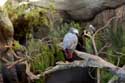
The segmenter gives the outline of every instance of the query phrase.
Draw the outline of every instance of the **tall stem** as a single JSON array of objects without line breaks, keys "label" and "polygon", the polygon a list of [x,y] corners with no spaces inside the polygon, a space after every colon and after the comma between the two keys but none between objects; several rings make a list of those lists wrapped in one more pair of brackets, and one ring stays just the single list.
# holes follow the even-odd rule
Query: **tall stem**
[{"label": "tall stem", "polygon": [[[98,56],[98,53],[95,41],[95,37],[93,36],[91,36],[91,38],[94,50],[96,56]],[[100,69],[98,67],[97,70],[97,83],[100,83],[101,79],[100,73]]]}]

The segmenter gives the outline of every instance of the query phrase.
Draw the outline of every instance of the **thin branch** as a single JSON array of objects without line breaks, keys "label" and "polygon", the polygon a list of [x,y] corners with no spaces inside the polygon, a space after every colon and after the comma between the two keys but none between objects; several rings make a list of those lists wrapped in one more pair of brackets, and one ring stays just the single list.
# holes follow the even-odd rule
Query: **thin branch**
[{"label": "thin branch", "polygon": [[114,51],[116,54],[120,55],[125,56],[125,54],[120,52]]},{"label": "thin branch", "polygon": [[94,39],[97,34],[98,33],[104,29],[108,27],[112,20],[120,18],[122,16],[115,16],[110,19],[109,20],[104,26],[100,28],[95,32],[93,36],[94,36]]},{"label": "thin branch", "polygon": [[95,54],[96,55],[98,56],[98,52],[95,41],[93,35],[91,39],[92,39],[92,42]]},{"label": "thin branch", "polygon": [[13,67],[17,64],[24,61],[26,59],[23,58],[18,60],[17,60],[14,62],[10,64],[11,63],[8,63],[6,64],[8,69],[12,68]]},{"label": "thin branch", "polygon": [[119,66],[120,62],[120,58],[122,57],[118,56],[117,57],[117,66]]},{"label": "thin branch", "polygon": [[[107,23],[108,24],[106,24],[101,28],[98,29],[92,36],[93,37],[91,37],[94,49],[96,55],[100,54],[99,53],[97,50],[96,44],[95,41],[95,37],[97,34],[98,33],[104,29],[109,25],[112,20],[117,18],[119,17],[114,16],[116,17],[112,17]],[[97,83],[100,83],[100,69],[97,69]],[[102,48],[102,50],[103,50],[103,49]]]},{"label": "thin branch", "polygon": [[30,79],[31,80],[40,79],[40,74],[36,75],[31,72],[30,67],[31,69],[31,64],[29,64],[26,60],[24,63],[26,66],[26,73]]},{"label": "thin branch", "polygon": [[92,72],[93,72],[94,68],[95,69],[94,67],[92,71],[90,71],[88,71],[89,76],[93,79],[97,80],[97,77],[93,77],[91,73]]},{"label": "thin branch", "polygon": [[112,46],[110,45],[112,44],[106,43],[99,51],[98,53],[101,54],[99,53],[103,53],[103,50]]}]

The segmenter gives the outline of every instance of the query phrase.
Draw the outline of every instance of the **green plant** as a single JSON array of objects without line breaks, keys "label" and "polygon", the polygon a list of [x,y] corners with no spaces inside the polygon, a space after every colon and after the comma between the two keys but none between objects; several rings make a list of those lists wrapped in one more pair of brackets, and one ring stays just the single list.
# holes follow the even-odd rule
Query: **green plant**
[{"label": "green plant", "polygon": [[[42,73],[40,72],[46,71],[44,70],[50,66],[54,65],[55,61],[54,58],[55,60],[53,53],[48,46],[49,45],[45,43],[40,41],[40,40],[31,39],[28,44],[29,44],[27,48],[28,50],[28,54],[32,59],[31,61],[30,59],[30,64],[31,62],[33,72],[37,72]],[[39,79],[41,80],[36,81],[36,83],[41,83],[45,83],[41,81],[43,81],[43,78]]]},{"label": "green plant", "polygon": [[101,74],[102,83],[108,83],[108,81],[112,78],[112,74],[111,73],[104,70],[103,71],[102,69]]},{"label": "green plant", "polygon": [[[108,57],[112,60],[110,61],[113,61],[116,65],[118,61],[120,63],[117,65],[122,66],[124,65],[125,55],[124,57],[125,52],[124,47],[125,49],[125,42],[124,44],[125,40],[125,35],[124,30],[122,24],[118,24],[120,25],[116,25],[118,26],[115,28],[112,27],[107,30],[109,37],[108,35],[107,41],[108,39],[111,44],[112,44],[111,48],[109,48],[107,52],[109,54],[107,55],[112,55],[114,56],[110,56]],[[115,57],[111,59],[110,57]],[[117,60],[120,59],[120,61]]]},{"label": "green plant", "polygon": [[72,21],[74,22],[69,23],[65,23],[60,25],[60,26],[55,27],[54,30],[52,30],[49,34],[50,37],[60,40],[62,40],[62,39],[64,36],[68,31],[71,27],[73,27],[79,29],[80,32],[80,28],[81,28],[79,23]]}]

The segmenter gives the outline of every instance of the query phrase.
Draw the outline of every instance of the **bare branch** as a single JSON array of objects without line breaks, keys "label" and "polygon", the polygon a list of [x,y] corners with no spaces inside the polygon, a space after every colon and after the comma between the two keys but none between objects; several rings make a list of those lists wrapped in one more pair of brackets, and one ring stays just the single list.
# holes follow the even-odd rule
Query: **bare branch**
[{"label": "bare branch", "polygon": [[83,52],[78,51],[74,51],[78,54],[76,55],[80,57],[85,60],[79,61],[75,61],[71,63],[62,63],[55,66],[50,69],[45,71],[45,72],[42,73],[42,75],[45,75],[56,71],[61,70],[67,69],[75,67],[91,67],[104,68],[108,69],[108,70],[114,74],[115,74],[120,78],[125,79],[125,68],[124,67],[122,68],[116,66],[109,62],[108,62],[97,56]]},{"label": "bare branch", "polygon": [[85,67],[87,65],[85,65],[83,60],[81,61],[75,61],[71,63],[61,63],[55,66],[50,69],[45,71],[45,72],[42,73],[42,75],[45,75],[56,71],[61,70],[67,69],[75,67]]},{"label": "bare branch", "polygon": [[67,64],[64,63],[57,65],[54,67],[48,70],[43,73],[44,75],[47,74],[60,70],[68,69],[74,67],[86,67],[87,66],[94,67],[105,68],[103,67],[110,68],[118,68],[116,66],[110,63],[105,61],[99,57],[94,55],[82,52],[76,51],[75,51],[79,57],[85,59],[81,61],[75,61],[71,63],[65,63]]},{"label": "bare branch", "polygon": [[10,64],[11,63],[7,63],[7,68],[9,69],[13,67],[17,64],[24,61],[26,59],[22,58],[18,60],[17,60]]},{"label": "bare branch", "polygon": [[104,26],[100,28],[94,33],[93,38],[94,36],[94,39],[97,34],[98,33],[104,29],[108,27],[112,20],[120,18],[122,16],[115,16],[110,19],[108,21]]},{"label": "bare branch", "polygon": [[[95,56],[91,54],[85,53],[86,52],[74,51],[78,54],[76,55],[79,56],[79,57],[90,61],[87,61],[90,63],[91,67],[92,67],[96,66],[100,68],[116,68],[118,67],[108,62],[97,56]],[[95,65],[94,66],[94,64],[95,64]]]},{"label": "bare branch", "polygon": [[99,53],[103,53],[103,50],[112,46],[111,45],[110,43],[106,43],[99,51],[98,53],[101,54]]},{"label": "bare branch", "polygon": [[31,80],[38,79],[40,79],[40,74],[36,75],[31,72],[30,67],[31,69],[31,64],[29,64],[26,60],[24,63],[26,66],[26,73]]}]

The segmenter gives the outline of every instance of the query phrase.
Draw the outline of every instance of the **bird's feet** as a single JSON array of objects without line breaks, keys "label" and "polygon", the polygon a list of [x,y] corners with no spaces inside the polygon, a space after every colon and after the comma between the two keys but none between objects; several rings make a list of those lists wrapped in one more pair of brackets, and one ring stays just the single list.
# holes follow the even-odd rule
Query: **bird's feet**
[{"label": "bird's feet", "polygon": [[59,61],[55,63],[58,64],[69,64],[73,62],[65,61]]}]

